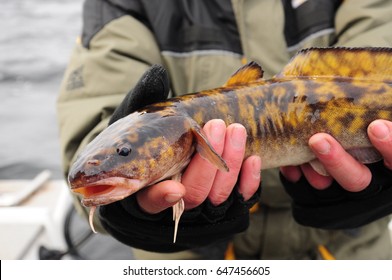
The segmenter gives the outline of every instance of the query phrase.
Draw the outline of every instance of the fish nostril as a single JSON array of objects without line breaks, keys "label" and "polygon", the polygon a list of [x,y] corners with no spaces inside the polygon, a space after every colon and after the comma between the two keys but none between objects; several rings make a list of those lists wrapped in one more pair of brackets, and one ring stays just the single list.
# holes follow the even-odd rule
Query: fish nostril
[{"label": "fish nostril", "polygon": [[95,166],[98,166],[100,163],[100,161],[96,159],[90,159],[92,160],[88,160],[87,163],[87,164]]},{"label": "fish nostril", "polygon": [[127,147],[120,147],[122,148],[117,148],[117,154],[121,156],[128,156],[131,151],[131,149]]}]

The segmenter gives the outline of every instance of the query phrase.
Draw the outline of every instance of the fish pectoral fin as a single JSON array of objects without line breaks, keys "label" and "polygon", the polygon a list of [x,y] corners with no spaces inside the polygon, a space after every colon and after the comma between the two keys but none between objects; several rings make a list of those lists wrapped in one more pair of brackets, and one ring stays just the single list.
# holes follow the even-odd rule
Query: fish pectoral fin
[{"label": "fish pectoral fin", "polygon": [[201,157],[208,161],[221,171],[226,171],[228,173],[229,169],[226,163],[222,157],[217,153],[209,142],[206,135],[205,134],[197,123],[193,121],[191,125],[193,133],[196,138],[197,142],[197,146],[196,149],[198,153],[199,153]]},{"label": "fish pectoral fin", "polygon": [[238,85],[247,84],[250,82],[258,81],[263,78],[263,74],[264,72],[259,64],[253,61],[251,61],[236,71],[223,86],[225,87]]},{"label": "fish pectoral fin", "polygon": [[319,160],[316,159],[309,162],[309,163],[314,170],[319,174],[323,176],[329,176],[329,174],[328,172]]},{"label": "fish pectoral fin", "polygon": [[379,161],[382,160],[382,156],[376,149],[370,147],[366,148],[355,148],[349,149],[346,151],[358,161],[362,163],[367,164],[374,163]]}]

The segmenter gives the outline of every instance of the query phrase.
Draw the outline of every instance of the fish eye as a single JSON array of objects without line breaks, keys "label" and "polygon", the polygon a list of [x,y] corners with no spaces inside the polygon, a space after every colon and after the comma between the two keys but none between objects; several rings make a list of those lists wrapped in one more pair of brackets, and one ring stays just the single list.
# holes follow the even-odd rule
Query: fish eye
[{"label": "fish eye", "polygon": [[128,156],[131,151],[132,150],[126,147],[120,147],[122,148],[117,148],[117,154],[121,156]]}]

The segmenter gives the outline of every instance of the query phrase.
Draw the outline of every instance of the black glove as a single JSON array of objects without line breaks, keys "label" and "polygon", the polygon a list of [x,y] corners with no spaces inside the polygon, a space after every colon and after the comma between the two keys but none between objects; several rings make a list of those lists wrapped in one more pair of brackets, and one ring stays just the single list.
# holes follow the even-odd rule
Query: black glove
[{"label": "black glove", "polygon": [[245,230],[249,224],[249,210],[259,199],[259,191],[252,198],[245,202],[239,192],[233,191],[228,200],[216,207],[211,204],[208,200],[199,206],[191,210],[184,212],[180,220],[176,243],[173,243],[174,224],[172,216],[172,210],[168,209],[160,213],[153,215],[147,214],[140,209],[134,195],[130,196],[124,200],[100,207],[100,216],[101,222],[106,230],[115,238],[119,241],[129,246],[145,250],[159,252],[172,252],[199,247],[226,240],[234,234]]},{"label": "black glove", "polygon": [[162,101],[166,99],[169,93],[170,89],[170,85],[168,76],[166,70],[160,65],[153,65],[150,69],[145,72],[139,80],[135,87],[126,95],[121,104],[117,107],[112,116],[109,122],[109,125],[122,118],[132,113],[137,110],[142,108],[148,105]]},{"label": "black glove", "polygon": [[[245,202],[239,192],[233,191],[228,200],[215,208],[208,200],[194,209],[184,212],[180,220],[177,241],[173,244],[174,223],[172,217],[172,209],[153,215],[148,214],[141,210],[134,194],[120,201],[99,207],[99,217],[104,228],[115,238],[126,245],[147,250],[161,252],[173,252],[209,244],[226,239],[234,234],[245,230],[249,223],[249,210],[259,199],[260,189],[252,198]],[[147,105],[166,99],[169,91],[169,81],[167,73],[162,66],[154,65],[143,75],[133,90],[130,91],[116,110],[110,120],[110,124]]]},{"label": "black glove", "polygon": [[292,211],[295,219],[298,223],[307,226],[325,229],[348,229],[362,226],[392,213],[392,172],[386,168],[382,162],[372,164],[368,165],[372,173],[372,180],[369,186],[365,189],[359,192],[351,192],[344,190],[335,180],[331,186],[324,190],[317,190],[308,183],[304,176],[296,183],[291,183],[281,174],[281,179],[286,191],[293,199]]}]

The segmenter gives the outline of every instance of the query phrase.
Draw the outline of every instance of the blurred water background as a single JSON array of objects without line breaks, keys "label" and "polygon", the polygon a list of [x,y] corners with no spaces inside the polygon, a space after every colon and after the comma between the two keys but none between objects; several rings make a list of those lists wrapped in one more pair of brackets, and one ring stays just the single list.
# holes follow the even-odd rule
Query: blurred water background
[{"label": "blurred water background", "polygon": [[[44,169],[51,171],[51,179],[63,179],[61,167],[61,161],[56,113],[56,101],[61,80],[75,42],[81,31],[83,0],[0,0],[0,160],[0,180],[15,179],[32,179]],[[129,248],[121,244],[108,235],[96,234],[82,244],[78,246],[79,253],[87,259],[131,259],[132,255]],[[35,229],[25,225],[21,231],[20,225],[1,228],[0,232],[8,238],[0,246],[0,251],[4,251],[2,246],[9,246],[11,251],[18,244],[24,244],[30,236],[35,234]],[[37,258],[38,248],[44,235],[40,234],[28,244],[29,252],[13,253],[12,256],[19,254],[22,258]],[[89,227],[86,221],[80,217],[76,216],[72,224],[71,233],[76,238],[84,232],[90,232]],[[19,236],[22,230],[24,240]],[[12,257],[7,254],[4,259]]]},{"label": "blurred water background", "polygon": [[31,179],[44,169],[49,169],[52,173],[52,178],[62,178],[61,165],[55,104],[62,76],[75,41],[81,30],[81,12],[83,4],[81,0],[2,0],[0,4],[0,128],[0,179]]}]

